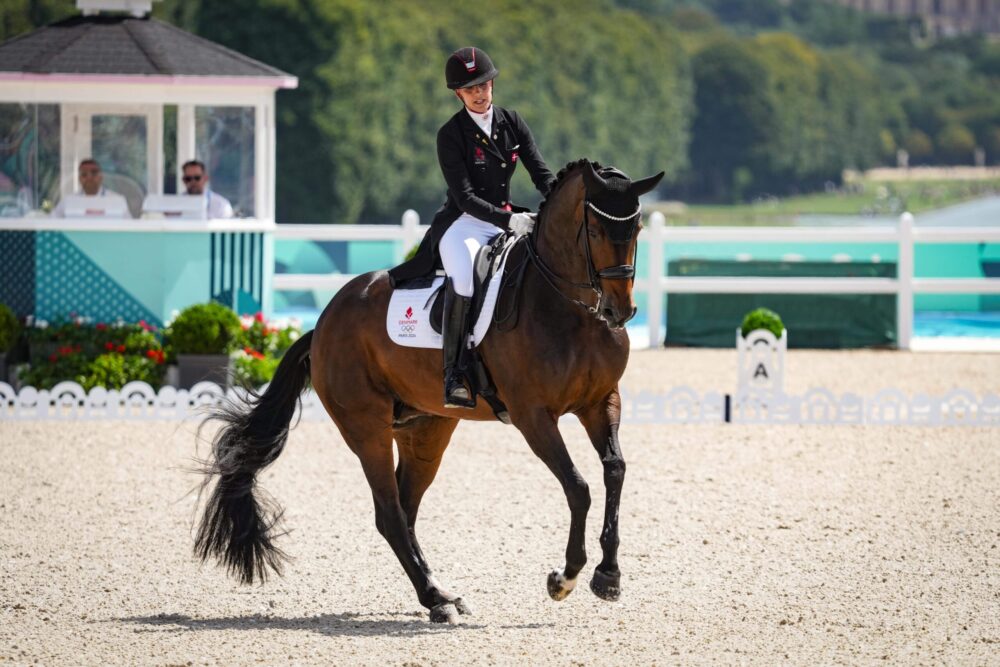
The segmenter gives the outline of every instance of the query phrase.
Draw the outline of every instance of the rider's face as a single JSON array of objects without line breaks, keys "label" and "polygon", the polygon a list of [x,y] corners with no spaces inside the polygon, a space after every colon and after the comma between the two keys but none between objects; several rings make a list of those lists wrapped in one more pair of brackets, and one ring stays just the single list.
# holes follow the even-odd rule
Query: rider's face
[{"label": "rider's face", "polygon": [[485,113],[490,107],[492,103],[493,84],[492,80],[475,86],[457,89],[455,92],[469,110],[476,113]]}]

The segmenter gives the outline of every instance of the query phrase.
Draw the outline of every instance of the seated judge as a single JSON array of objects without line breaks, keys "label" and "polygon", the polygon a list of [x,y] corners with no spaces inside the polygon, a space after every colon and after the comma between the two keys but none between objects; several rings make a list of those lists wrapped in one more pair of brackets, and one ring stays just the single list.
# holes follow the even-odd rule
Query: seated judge
[{"label": "seated judge", "polygon": [[[80,186],[80,194],[90,197],[101,196],[120,201],[120,208],[117,203],[115,207],[125,211],[128,218],[128,208],[124,197],[120,194],[107,189],[103,184],[103,173],[100,165],[94,158],[88,158],[81,161],[78,167],[78,178]],[[64,196],[50,214],[54,217],[66,217],[66,200]]]},{"label": "seated judge", "polygon": [[185,163],[182,167],[183,174],[182,178],[188,195],[204,195],[206,202],[207,219],[233,218],[234,214],[232,206],[226,198],[211,190],[209,186],[209,179],[204,164],[197,160],[192,160]]}]

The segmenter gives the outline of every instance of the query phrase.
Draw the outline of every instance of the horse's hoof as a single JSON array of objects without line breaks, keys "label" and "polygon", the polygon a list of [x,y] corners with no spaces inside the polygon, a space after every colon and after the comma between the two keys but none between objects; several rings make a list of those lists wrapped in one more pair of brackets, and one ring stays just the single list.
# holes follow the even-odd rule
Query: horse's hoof
[{"label": "horse's hoof", "polygon": [[620,595],[620,580],[621,576],[619,572],[611,573],[606,573],[596,568],[593,577],[590,583],[590,587],[593,593],[599,598],[610,601],[615,601],[619,599]]},{"label": "horse's hoof", "polygon": [[554,570],[548,575],[547,584],[548,593],[553,600],[558,601],[565,599],[572,591],[576,584],[576,579],[567,579],[562,570]]},{"label": "horse's hoof", "polygon": [[458,621],[458,611],[455,604],[451,602],[446,602],[434,606],[430,611],[430,621],[433,623],[443,623],[456,624]]},{"label": "horse's hoof", "polygon": [[452,602],[460,615],[473,615],[473,612],[470,606],[460,597],[453,599]]}]

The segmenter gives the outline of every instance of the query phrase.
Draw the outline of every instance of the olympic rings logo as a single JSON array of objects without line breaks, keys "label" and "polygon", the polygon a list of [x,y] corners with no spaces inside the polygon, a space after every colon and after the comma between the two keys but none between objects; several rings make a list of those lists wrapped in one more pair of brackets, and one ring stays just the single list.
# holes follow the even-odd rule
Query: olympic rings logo
[{"label": "olympic rings logo", "polygon": [[415,331],[416,327],[413,325],[406,324],[408,325],[404,325],[400,326],[400,328],[401,332],[406,333],[412,333]]}]

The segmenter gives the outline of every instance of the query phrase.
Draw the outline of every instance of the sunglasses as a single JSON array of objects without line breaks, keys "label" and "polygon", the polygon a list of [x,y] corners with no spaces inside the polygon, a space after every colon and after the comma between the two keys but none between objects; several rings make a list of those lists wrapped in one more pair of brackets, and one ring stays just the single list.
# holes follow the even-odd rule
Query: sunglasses
[{"label": "sunglasses", "polygon": [[182,179],[184,183],[190,182],[194,182],[202,180],[203,176],[201,175],[194,175],[192,176],[183,176]]}]

